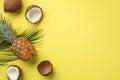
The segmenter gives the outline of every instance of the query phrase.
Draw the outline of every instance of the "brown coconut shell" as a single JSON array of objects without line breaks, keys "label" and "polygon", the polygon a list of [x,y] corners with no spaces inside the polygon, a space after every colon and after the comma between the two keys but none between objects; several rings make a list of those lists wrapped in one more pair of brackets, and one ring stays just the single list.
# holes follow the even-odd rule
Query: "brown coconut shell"
[{"label": "brown coconut shell", "polygon": [[[17,67],[19,71],[19,76],[17,80],[19,80],[22,75],[22,71],[20,67],[16,65],[12,65],[7,68],[7,69],[12,66]],[[10,78],[9,77],[6,73],[8,80],[10,80]]]},{"label": "brown coconut shell", "polygon": [[22,4],[22,0],[4,0],[4,11],[7,12],[13,13],[16,12],[21,8]]},{"label": "brown coconut shell", "polygon": [[46,60],[42,61],[39,65],[38,63],[37,69],[40,74],[44,76],[47,76],[51,74],[53,70],[53,67],[50,61]]},{"label": "brown coconut shell", "polygon": [[34,23],[33,24],[37,23],[42,20],[43,16],[43,12],[42,7],[41,9],[38,5],[31,5],[27,7],[25,12],[25,16],[27,20],[31,23],[33,22],[30,22],[28,18],[27,17],[27,12],[31,9],[35,7],[36,7],[40,8],[41,12],[42,12],[42,16],[41,16],[40,20]]}]

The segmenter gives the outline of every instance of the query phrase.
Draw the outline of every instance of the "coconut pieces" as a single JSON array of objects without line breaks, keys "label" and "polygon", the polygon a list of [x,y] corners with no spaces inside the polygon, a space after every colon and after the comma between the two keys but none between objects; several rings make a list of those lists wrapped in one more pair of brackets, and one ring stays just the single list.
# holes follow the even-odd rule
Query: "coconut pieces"
[{"label": "coconut pieces", "polygon": [[7,72],[6,72],[8,79],[9,80],[19,80],[22,74],[20,67],[19,67],[15,65],[11,65],[13,66],[9,66],[7,69]]},{"label": "coconut pieces", "polygon": [[26,19],[31,23],[36,23],[40,21],[42,19],[43,13],[42,9],[38,6],[36,5],[31,5],[27,7],[25,14]]},{"label": "coconut pieces", "polygon": [[46,60],[42,61],[39,65],[38,63],[37,69],[40,74],[44,76],[47,76],[51,74],[53,70],[53,67],[50,61]]},{"label": "coconut pieces", "polygon": [[22,0],[4,0],[4,10],[5,12],[14,13],[16,12],[21,8],[22,4]]}]

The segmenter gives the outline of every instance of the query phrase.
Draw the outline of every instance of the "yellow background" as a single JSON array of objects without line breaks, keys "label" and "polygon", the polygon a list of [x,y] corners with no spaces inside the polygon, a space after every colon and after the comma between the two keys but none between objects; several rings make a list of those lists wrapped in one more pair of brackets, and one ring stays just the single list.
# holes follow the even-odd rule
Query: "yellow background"
[{"label": "yellow background", "polygon": [[[2,12],[3,16],[10,20],[15,28],[28,28],[37,26],[38,27],[43,28],[46,35],[44,38],[44,43],[40,49],[39,48],[39,52],[35,63],[25,62],[19,60],[9,63],[11,64],[15,64],[20,66],[23,71],[23,76],[20,80],[120,80],[120,1],[118,0],[23,0],[23,4],[22,8],[19,12],[12,14],[8,13],[4,13],[3,8],[3,1],[5,0],[0,0],[0,12]],[[38,24],[31,24],[26,20],[24,16],[25,14],[25,10],[27,6],[32,5],[30,4],[35,4],[40,6],[43,10],[44,14],[42,21]],[[53,74],[47,77],[41,76],[38,72],[36,68],[37,66],[42,60],[48,60],[52,62],[54,69]],[[7,80],[6,75],[6,66],[2,67],[0,67],[0,80]]]}]

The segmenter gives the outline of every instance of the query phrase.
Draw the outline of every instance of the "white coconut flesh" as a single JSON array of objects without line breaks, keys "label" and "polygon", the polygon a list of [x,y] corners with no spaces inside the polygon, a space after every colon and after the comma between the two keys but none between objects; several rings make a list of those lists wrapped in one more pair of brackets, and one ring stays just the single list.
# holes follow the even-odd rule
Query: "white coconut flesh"
[{"label": "white coconut flesh", "polygon": [[42,10],[38,7],[33,7],[29,9],[26,14],[27,19],[32,23],[35,23],[39,21],[42,17]]},{"label": "white coconut flesh", "polygon": [[8,68],[7,71],[7,76],[8,76],[10,80],[18,80],[19,76],[19,71],[18,67],[12,66]]}]

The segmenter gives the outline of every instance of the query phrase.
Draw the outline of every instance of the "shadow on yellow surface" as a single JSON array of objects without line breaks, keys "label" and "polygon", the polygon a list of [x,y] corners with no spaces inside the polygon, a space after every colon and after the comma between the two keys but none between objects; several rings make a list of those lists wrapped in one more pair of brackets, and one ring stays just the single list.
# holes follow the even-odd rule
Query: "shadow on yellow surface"
[{"label": "shadow on yellow surface", "polygon": [[[3,1],[5,0],[0,0],[0,12],[2,12],[5,17],[10,20],[15,28],[22,28],[39,27],[43,29],[46,35],[44,38],[44,43],[37,54],[37,59],[35,59],[35,63],[31,62],[31,63],[18,60],[10,63],[10,64],[14,64],[18,65],[22,68],[23,72],[23,76],[20,80],[120,80],[120,43],[120,10],[120,1],[118,0],[34,0],[36,1],[30,0],[23,0],[23,6],[21,10],[17,13],[13,14],[3,12]],[[24,16],[25,14],[25,10],[27,6],[31,5],[32,4],[36,4],[40,6],[43,10],[45,15],[40,23],[41,24],[34,24],[36,25],[31,24],[26,20]],[[37,69],[37,65],[43,60],[49,60],[53,63],[54,70],[53,74],[47,77],[42,76],[38,73]],[[6,75],[6,67],[0,67],[0,80],[7,80]]]}]

